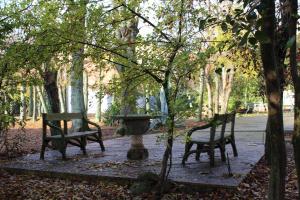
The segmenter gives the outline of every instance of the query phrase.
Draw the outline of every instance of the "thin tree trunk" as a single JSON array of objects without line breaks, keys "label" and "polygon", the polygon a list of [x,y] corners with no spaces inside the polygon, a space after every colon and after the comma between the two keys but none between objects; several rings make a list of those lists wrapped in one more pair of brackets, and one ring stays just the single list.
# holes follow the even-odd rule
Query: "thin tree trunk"
[{"label": "thin tree trunk", "polygon": [[102,79],[102,69],[100,66],[99,73],[99,79],[98,92],[96,96],[97,103],[96,107],[96,111],[95,116],[97,122],[100,122],[102,117],[102,101],[103,97],[102,84],[103,84],[102,81],[103,77]]},{"label": "thin tree trunk", "polygon": [[211,84],[208,78],[207,77],[206,86],[207,90],[208,102],[208,117],[211,118],[212,118],[213,114],[213,108],[212,93],[212,89]]},{"label": "thin tree trunk", "polygon": [[286,154],[284,138],[283,122],[283,118],[281,96],[281,92],[280,79],[276,61],[274,48],[275,14],[275,0],[266,0],[261,2],[263,7],[264,5],[265,10],[262,15],[263,22],[262,27],[262,31],[267,35],[271,42],[261,42],[261,54],[264,71],[264,74],[266,82],[266,91],[268,102],[268,113],[269,127],[271,139],[271,150],[272,148],[271,167],[269,189],[268,198],[272,200],[280,200],[284,199],[285,189],[286,161]]},{"label": "thin tree trunk", "polygon": [[83,87],[84,101],[85,111],[88,112],[88,104],[89,106],[88,97],[88,74],[84,69],[83,74]]},{"label": "thin tree trunk", "polygon": [[36,93],[37,94],[36,88],[37,87],[33,86],[33,94],[32,101],[33,99],[32,106],[32,111],[33,111],[32,116],[32,120],[34,123],[37,119],[37,99],[36,95],[37,97]]},{"label": "thin tree trunk", "polygon": [[102,118],[102,111],[101,113],[102,107],[102,95],[100,95],[96,97],[97,105],[96,104],[96,109],[95,118],[97,122],[101,122]]},{"label": "thin tree trunk", "polygon": [[203,100],[204,102],[204,93],[205,77],[204,70],[202,69],[200,69],[199,85],[199,111],[198,120],[200,121],[202,120]]},{"label": "thin tree trunk", "polygon": [[219,77],[217,73],[215,73],[215,85],[214,100],[214,114],[218,114],[219,112]]},{"label": "thin tree trunk", "polygon": [[21,85],[21,91],[20,89],[21,95],[20,94],[21,98],[20,96],[21,103],[20,110],[20,120],[22,121],[26,120],[26,100],[25,96],[26,90],[26,85],[27,84],[23,83]]},{"label": "thin tree trunk", "polygon": [[[158,192],[159,192],[159,196],[163,193],[164,189],[164,185],[166,182],[167,177],[168,173],[167,169],[168,165],[168,161],[172,159],[171,157],[172,153],[173,141],[174,125],[175,127],[174,120],[174,114],[170,106],[167,106],[168,110],[168,116],[167,121],[170,123],[167,123],[168,127],[167,136],[167,144],[163,157],[161,169],[159,176],[160,176],[160,180],[158,184],[158,185],[160,188]],[[163,89],[164,91],[167,104],[168,105],[172,104],[171,103],[171,100],[169,92],[170,88],[169,87],[169,81],[166,81],[163,86]],[[169,79],[167,75],[167,80]],[[171,167],[171,166],[172,165],[168,166]]]},{"label": "thin tree trunk", "polygon": [[60,111],[63,113],[65,113],[66,111],[65,107],[66,109],[65,103],[66,105],[64,94],[63,95],[64,90],[63,86],[59,85],[58,88],[59,97],[60,107]]},{"label": "thin tree trunk", "polygon": [[29,87],[29,101],[28,116],[31,117],[32,117],[33,113],[33,87],[31,84]]},{"label": "thin tree trunk", "polygon": [[145,99],[145,113],[148,114],[150,113],[150,94],[148,89],[146,89],[145,94],[146,92]]},{"label": "thin tree trunk", "polygon": [[42,90],[41,86],[36,86],[37,91],[40,101],[39,112],[39,116],[40,116],[42,112],[47,113],[49,113],[50,112],[47,101],[47,97],[44,96]]},{"label": "thin tree trunk", "polygon": [[168,107],[167,105],[165,92],[163,88],[163,86],[160,90],[160,95],[161,111],[162,116],[161,118],[162,124],[165,125],[166,123],[166,121],[168,113]]}]

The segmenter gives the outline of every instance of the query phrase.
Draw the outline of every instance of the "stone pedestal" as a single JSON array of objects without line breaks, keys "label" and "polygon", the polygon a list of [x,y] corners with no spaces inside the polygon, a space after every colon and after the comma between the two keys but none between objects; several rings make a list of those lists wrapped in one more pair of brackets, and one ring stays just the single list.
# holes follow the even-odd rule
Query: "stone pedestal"
[{"label": "stone pedestal", "polygon": [[131,146],[127,153],[127,158],[131,160],[140,160],[148,158],[148,150],[144,147],[143,142],[143,135],[131,135]]},{"label": "stone pedestal", "polygon": [[133,160],[140,160],[148,158],[148,150],[144,147],[143,142],[143,134],[145,134],[149,128],[151,116],[147,115],[117,115],[113,117],[116,119],[121,119],[122,121],[122,126],[121,130],[122,134],[124,131],[124,135],[131,135],[131,146],[127,153],[127,158]]}]

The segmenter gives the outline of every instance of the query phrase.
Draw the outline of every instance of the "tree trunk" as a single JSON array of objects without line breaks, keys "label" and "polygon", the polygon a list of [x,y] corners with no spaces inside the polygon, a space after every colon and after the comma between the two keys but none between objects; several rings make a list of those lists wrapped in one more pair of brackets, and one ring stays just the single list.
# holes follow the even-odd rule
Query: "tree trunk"
[{"label": "tree trunk", "polygon": [[261,42],[261,54],[266,84],[266,91],[268,102],[268,115],[272,154],[271,161],[271,167],[269,189],[268,198],[272,200],[280,200],[284,199],[285,189],[286,161],[286,154],[284,138],[283,121],[280,79],[276,61],[275,53],[274,49],[275,13],[275,4],[274,0],[266,0],[261,3],[265,9],[262,15],[263,22],[262,27],[262,31],[267,35],[271,42]]},{"label": "tree trunk", "polygon": [[[70,97],[71,101],[70,106],[70,112],[75,113],[85,113],[84,99],[83,90],[83,48],[78,51],[79,52],[73,53],[72,60],[72,62],[70,78],[70,88],[71,86],[70,93]],[[77,131],[81,129],[82,128],[88,128],[83,123],[81,119],[75,119],[77,120],[72,120],[72,129],[73,131]]]},{"label": "tree trunk", "polygon": [[218,114],[219,112],[219,76],[216,72],[215,74],[215,85],[214,100],[214,114]]},{"label": "tree trunk", "polygon": [[211,84],[208,77],[207,78],[206,85],[207,89],[208,103],[208,117],[211,118],[212,118],[213,114],[213,108],[212,93],[212,89]]},{"label": "tree trunk", "polygon": [[88,112],[88,108],[89,104],[88,99],[88,73],[85,71],[83,71],[83,87],[84,101],[85,111]]},{"label": "tree trunk", "polygon": [[150,96],[149,91],[147,88],[145,92],[146,93],[145,98],[145,113],[148,114],[150,113]]},{"label": "tree trunk", "polygon": [[265,140],[265,158],[267,162],[267,165],[270,166],[271,164],[271,151],[272,153],[271,146],[271,134],[269,125],[270,123],[268,118],[266,126],[266,130],[265,135],[266,133]]},{"label": "tree trunk", "polygon": [[59,99],[60,105],[60,109],[61,113],[65,113],[66,111],[66,106],[65,97],[63,93],[64,93],[65,88],[62,87],[64,86],[59,85],[58,87]]},{"label": "tree trunk", "polygon": [[203,100],[204,102],[204,93],[205,77],[204,70],[202,69],[200,69],[199,85],[199,111],[198,120],[200,121],[202,120]]},{"label": "tree trunk", "polygon": [[223,114],[226,113],[228,105],[228,103],[230,95],[232,88],[232,84],[234,75],[234,71],[233,67],[231,68],[227,68],[223,67],[222,72],[222,84],[221,89],[222,87],[220,98],[221,96],[221,101],[220,103],[221,107],[221,111],[219,111]]},{"label": "tree trunk", "polygon": [[[294,40],[291,47],[290,48],[290,62],[291,74],[295,91],[295,95],[294,120],[294,130],[292,140],[294,151],[294,157],[296,166],[296,170],[298,178],[298,195],[300,195],[300,79],[298,74],[297,57],[297,21],[298,1],[296,0],[289,0],[288,3],[289,3],[289,7],[290,9],[288,26],[289,38],[294,38]],[[300,198],[300,196],[297,197]]]},{"label": "tree trunk", "polygon": [[[98,94],[96,98],[97,102],[95,117],[97,122],[101,122],[102,114],[101,110],[102,108],[102,95],[99,95],[98,97]],[[101,92],[100,90],[99,93]]]},{"label": "tree trunk", "polygon": [[161,111],[162,116],[161,118],[162,124],[165,125],[166,123],[168,112],[168,108],[166,100],[165,92],[163,86],[160,90],[160,95]]},{"label": "tree trunk", "polygon": [[26,84],[24,83],[21,84],[21,88],[20,93],[21,91],[20,98],[21,103],[20,106],[20,120],[22,121],[26,120],[26,100],[25,96],[26,90]]},{"label": "tree trunk", "polygon": [[39,116],[40,116],[42,112],[47,113],[49,113],[50,112],[47,99],[47,96],[45,97],[42,91],[42,90],[41,86],[36,86],[36,89],[40,100],[39,111]]},{"label": "tree trunk", "polygon": [[95,116],[97,122],[100,122],[102,117],[102,101],[103,97],[102,84],[103,84],[102,81],[103,77],[102,76],[102,69],[100,66],[99,73],[99,79],[98,92],[96,96],[97,103],[96,107],[96,111]]},{"label": "tree trunk", "polygon": [[[44,80],[44,88],[46,92],[45,96],[47,97],[49,104],[49,112],[54,113],[60,113],[59,100],[58,90],[57,83],[57,71],[51,71],[50,68],[50,62],[45,64],[45,71],[43,76]],[[61,148],[61,144],[58,140],[58,142],[52,142],[53,147],[56,149],[60,149]],[[50,129],[51,135],[60,135],[60,132],[57,130],[52,128]],[[61,127],[60,122],[61,121],[51,121],[55,126],[60,127]]]},{"label": "tree trunk", "polygon": [[[128,23],[118,30],[118,38],[123,42],[129,44],[124,48],[125,54],[125,55],[128,59],[129,62],[129,66],[133,64],[129,61],[136,61],[136,47],[134,43],[135,43],[139,31],[138,26],[138,18],[133,16],[133,17]],[[137,91],[136,87],[132,85],[133,80],[128,80],[124,75],[126,74],[127,70],[127,69],[120,65],[116,65],[117,69],[123,82],[123,85],[121,93],[121,103],[122,107],[121,110],[121,114],[137,113],[136,112],[136,95]],[[138,4],[137,7],[132,9],[134,9],[138,8]]]},{"label": "tree trunk", "polygon": [[29,101],[28,116],[31,117],[32,117],[33,113],[33,87],[31,84],[29,87]]},{"label": "tree trunk", "polygon": [[[168,172],[168,162],[170,159],[170,165],[169,167],[171,167],[172,159],[171,155],[172,157],[173,137],[175,123],[174,122],[175,116],[171,105],[170,107],[171,101],[171,100],[169,92],[170,88],[169,87],[169,81],[166,81],[163,87],[163,88],[165,95],[167,106],[168,112],[168,116],[167,121],[169,122],[165,124],[167,124],[167,144],[165,151],[163,155],[162,165],[161,170],[159,176],[160,176],[160,180],[158,184],[159,188],[159,196],[163,193],[164,189],[164,184],[166,183],[169,171]],[[167,76],[167,80],[169,79]]]},{"label": "tree trunk", "polygon": [[[86,115],[86,111],[84,103],[83,84],[84,57],[84,44],[77,44],[72,55],[72,61],[70,79],[70,94],[71,100],[70,111],[73,112],[82,113]],[[90,0],[81,0],[79,4],[70,5],[70,10],[68,11],[76,16],[77,20],[73,20],[73,26],[77,29],[78,33],[84,41],[86,37],[86,25],[87,5]],[[77,120],[72,120],[72,131],[85,130],[89,130],[88,124],[84,122],[84,121],[80,119],[75,119]]]},{"label": "tree trunk", "polygon": [[33,108],[32,112],[33,110],[32,116],[32,120],[34,123],[37,119],[37,97],[36,93],[37,94],[36,88],[37,87],[33,86],[33,95],[32,100],[33,98],[32,108],[33,106],[32,110]]},{"label": "tree trunk", "polygon": [[57,71],[50,71],[48,65],[44,73],[44,90],[45,88],[47,98],[49,102],[50,110],[53,113],[60,113],[59,101],[59,97],[57,83]]}]

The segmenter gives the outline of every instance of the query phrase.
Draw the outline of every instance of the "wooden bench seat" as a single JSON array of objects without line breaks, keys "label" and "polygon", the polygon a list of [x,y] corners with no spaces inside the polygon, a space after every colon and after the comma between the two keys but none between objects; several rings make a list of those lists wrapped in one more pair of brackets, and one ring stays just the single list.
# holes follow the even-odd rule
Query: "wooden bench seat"
[{"label": "wooden bench seat", "polygon": [[[87,140],[98,142],[102,151],[106,151],[102,139],[102,135],[100,126],[88,120],[83,113],[57,113],[45,114],[42,115],[43,119],[43,128],[42,135],[43,133],[42,142],[42,147],[40,155],[40,159],[44,159],[44,155],[46,147],[52,147],[55,145],[50,145],[49,142],[55,143],[56,149],[60,151],[62,154],[63,159],[66,159],[66,149],[68,144],[80,147],[84,154],[86,154],[86,148]],[[86,123],[85,129],[81,128],[80,131],[72,132],[73,133],[68,133],[67,121],[73,120],[74,119],[81,119],[84,125]],[[59,134],[56,135],[47,135],[47,126],[54,130]],[[92,130],[88,127],[88,123],[96,127],[96,130]],[[60,121],[63,121],[63,128],[56,125],[59,124],[60,126]]]}]

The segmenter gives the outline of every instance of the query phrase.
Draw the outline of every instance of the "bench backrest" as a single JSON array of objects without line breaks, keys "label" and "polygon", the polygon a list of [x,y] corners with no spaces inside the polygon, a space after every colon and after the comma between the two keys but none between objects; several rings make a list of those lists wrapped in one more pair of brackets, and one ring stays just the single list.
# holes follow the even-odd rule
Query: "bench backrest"
[{"label": "bench backrest", "polygon": [[84,117],[82,113],[51,113],[47,114],[49,113],[44,113],[42,114],[43,120],[50,121],[57,121],[66,120],[66,121],[74,119],[82,119]]},{"label": "bench backrest", "polygon": [[234,112],[230,113],[222,114],[215,114],[215,115],[211,123],[212,124],[210,138],[211,141],[214,141],[215,137],[216,128],[220,126],[221,126],[221,131],[220,135],[221,139],[223,139],[225,134],[227,124],[231,123],[230,132],[230,136],[231,134],[234,138],[234,131],[235,121],[235,117],[236,113]]}]

